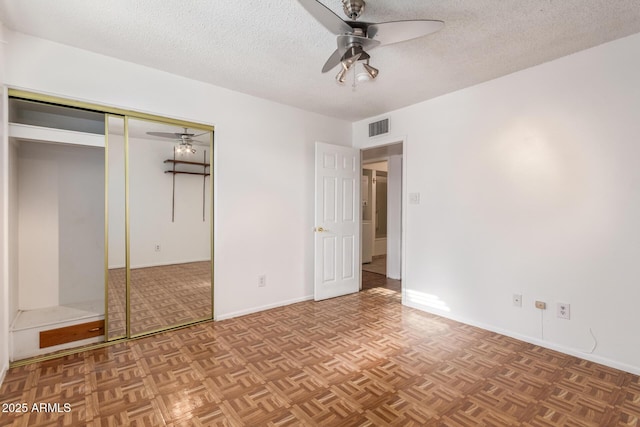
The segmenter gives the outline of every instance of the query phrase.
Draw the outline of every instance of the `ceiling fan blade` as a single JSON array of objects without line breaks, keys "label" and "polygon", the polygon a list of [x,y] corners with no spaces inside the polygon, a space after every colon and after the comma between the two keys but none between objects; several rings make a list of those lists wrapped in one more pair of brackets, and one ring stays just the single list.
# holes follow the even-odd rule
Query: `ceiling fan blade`
[{"label": "ceiling fan blade", "polygon": [[340,63],[343,53],[344,55],[344,50],[338,49],[336,49],[333,53],[328,59],[324,65],[322,69],[322,73],[325,73],[329,71],[335,67]]},{"label": "ceiling fan blade", "polygon": [[370,50],[380,45],[381,43],[380,41],[365,37],[358,36],[352,35],[339,35],[337,38],[338,50],[343,50],[343,54],[350,45],[355,44],[359,45],[365,50]]},{"label": "ceiling fan blade", "polygon": [[369,38],[380,42],[380,45],[386,45],[418,38],[438,31],[444,27],[444,22],[436,20],[408,20],[406,21],[393,21],[374,24],[370,24],[367,29],[367,35]]},{"label": "ceiling fan blade", "polygon": [[181,134],[180,133],[160,132],[146,132],[147,135],[165,138],[169,138],[173,139],[180,138]]},{"label": "ceiling fan blade", "polygon": [[324,5],[315,0],[298,0],[301,5],[319,22],[335,35],[348,34],[353,31],[350,25],[348,24]]}]

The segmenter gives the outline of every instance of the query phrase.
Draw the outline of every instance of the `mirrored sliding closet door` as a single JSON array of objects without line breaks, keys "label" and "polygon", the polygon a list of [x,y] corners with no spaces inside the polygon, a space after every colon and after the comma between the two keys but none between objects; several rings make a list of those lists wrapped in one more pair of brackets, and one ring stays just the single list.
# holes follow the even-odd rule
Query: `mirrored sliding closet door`
[{"label": "mirrored sliding closet door", "polygon": [[211,132],[153,121],[130,118],[128,122],[129,241],[130,255],[130,335],[135,336],[212,318],[211,243],[211,182],[210,178]]},{"label": "mirrored sliding closet door", "polygon": [[107,235],[108,248],[107,267],[107,300],[106,331],[108,340],[122,338],[127,336],[127,306],[126,217],[126,190],[125,167],[126,152],[125,135],[125,118],[118,115],[106,115],[107,171],[107,200],[108,212]]}]

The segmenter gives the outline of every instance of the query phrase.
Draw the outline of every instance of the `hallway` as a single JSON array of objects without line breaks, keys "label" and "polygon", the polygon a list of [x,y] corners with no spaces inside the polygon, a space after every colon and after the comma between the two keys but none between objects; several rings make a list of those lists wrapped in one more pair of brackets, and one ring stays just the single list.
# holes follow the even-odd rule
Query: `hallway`
[{"label": "hallway", "polygon": [[371,263],[362,264],[362,290],[365,290],[379,287],[391,290],[397,292],[401,292],[401,281],[392,279],[386,277],[386,255],[381,255],[377,256],[374,256]]}]

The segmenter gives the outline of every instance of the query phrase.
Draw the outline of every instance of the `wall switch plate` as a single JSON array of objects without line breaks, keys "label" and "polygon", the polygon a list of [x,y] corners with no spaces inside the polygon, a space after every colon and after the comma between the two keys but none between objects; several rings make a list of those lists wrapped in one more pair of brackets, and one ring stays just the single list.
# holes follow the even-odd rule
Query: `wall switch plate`
[{"label": "wall switch plate", "polygon": [[420,193],[409,193],[409,203],[412,204],[420,204]]},{"label": "wall switch plate", "polygon": [[155,244],[155,250],[156,252],[160,252],[161,250],[160,244]]},{"label": "wall switch plate", "polygon": [[535,301],[535,307],[542,310],[546,309],[546,303],[542,301]]},{"label": "wall switch plate", "polygon": [[522,307],[522,295],[520,294],[513,294],[512,298],[513,306],[520,307]]},{"label": "wall switch plate", "polygon": [[569,320],[570,318],[570,304],[561,303],[557,303],[557,317],[560,318]]},{"label": "wall switch plate", "polygon": [[259,275],[258,278],[258,287],[265,287],[266,285],[266,275]]}]

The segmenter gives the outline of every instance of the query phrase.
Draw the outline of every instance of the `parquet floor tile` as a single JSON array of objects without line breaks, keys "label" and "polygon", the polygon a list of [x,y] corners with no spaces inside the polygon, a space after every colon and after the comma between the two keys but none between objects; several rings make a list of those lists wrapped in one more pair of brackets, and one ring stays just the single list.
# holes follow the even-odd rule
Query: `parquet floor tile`
[{"label": "parquet floor tile", "polygon": [[[0,388],[0,403],[28,403],[29,412],[0,414],[0,426],[190,426],[430,426],[437,427],[508,426],[640,427],[640,377],[402,306],[397,282],[374,276],[373,284],[360,293],[320,302],[305,302],[223,321],[207,323],[11,369]],[[46,411],[31,410],[33,404],[45,404]]]}]

